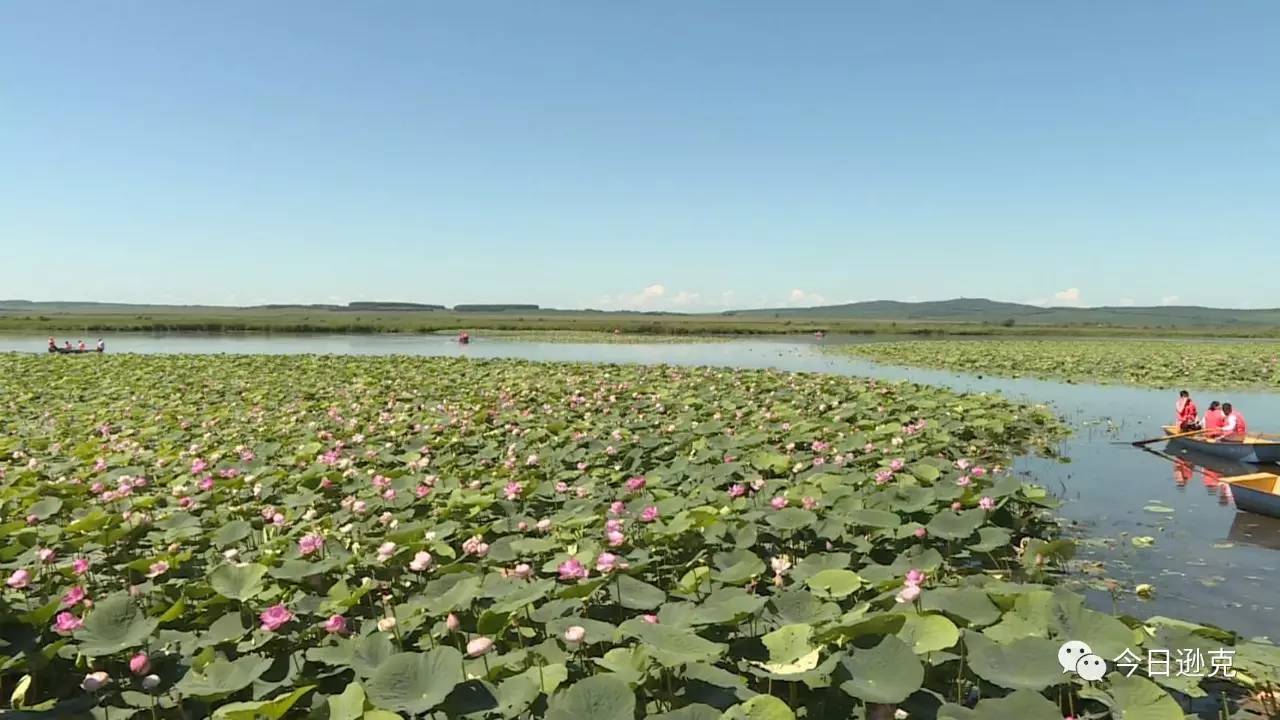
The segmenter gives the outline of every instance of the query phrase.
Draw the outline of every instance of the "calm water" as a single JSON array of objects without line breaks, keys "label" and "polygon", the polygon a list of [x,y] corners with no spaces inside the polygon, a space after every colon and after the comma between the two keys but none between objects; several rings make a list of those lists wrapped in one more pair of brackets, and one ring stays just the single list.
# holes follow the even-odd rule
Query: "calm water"
[{"label": "calm water", "polygon": [[[1155,599],[1141,603],[1128,594],[1120,602],[1120,611],[1140,615],[1168,615],[1227,627],[1247,635],[1275,634],[1275,622],[1264,619],[1280,605],[1280,522],[1237,512],[1216,473],[1235,474],[1253,469],[1187,455],[1182,463],[1116,441],[1158,436],[1172,413],[1173,393],[1125,387],[1007,379],[886,366],[823,354],[812,341],[753,340],[716,343],[615,345],[543,343],[477,338],[464,347],[444,336],[119,334],[106,337],[109,352],[168,353],[276,353],[396,354],[523,358],[528,360],[690,364],[825,372],[918,382],[972,392],[998,392],[1017,400],[1049,404],[1075,426],[1076,434],[1062,444],[1062,454],[1071,461],[1024,457],[1014,468],[1046,486],[1065,501],[1060,513],[1083,536],[1097,541],[1081,548],[1081,559],[1106,562],[1105,576],[1119,579],[1126,588],[1143,581],[1155,585]],[[1190,387],[1202,409],[1213,399],[1233,401],[1247,415],[1253,427],[1280,430],[1280,394],[1203,392]],[[0,336],[0,351],[44,351],[44,336]],[[1100,609],[1111,610],[1111,599],[1106,593],[1092,592],[1090,601]],[[1134,535],[1155,537],[1154,547],[1138,550],[1129,542]],[[1156,513],[1143,509],[1156,504],[1174,512]]]}]

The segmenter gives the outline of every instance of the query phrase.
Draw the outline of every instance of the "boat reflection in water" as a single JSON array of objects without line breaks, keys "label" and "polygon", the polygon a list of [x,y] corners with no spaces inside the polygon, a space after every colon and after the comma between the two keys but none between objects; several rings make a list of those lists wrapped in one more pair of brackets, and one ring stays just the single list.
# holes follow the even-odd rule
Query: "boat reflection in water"
[{"label": "boat reflection in water", "polygon": [[[1155,453],[1172,461],[1175,482],[1179,488],[1185,488],[1198,473],[1208,493],[1215,495],[1220,505],[1234,503],[1231,482],[1223,482],[1223,478],[1255,474],[1260,472],[1280,474],[1280,467],[1272,465],[1258,465],[1229,460],[1187,448],[1178,448],[1174,454]],[[1245,511],[1238,511],[1233,523],[1229,539],[1236,542],[1274,549],[1280,549],[1280,519]]]}]

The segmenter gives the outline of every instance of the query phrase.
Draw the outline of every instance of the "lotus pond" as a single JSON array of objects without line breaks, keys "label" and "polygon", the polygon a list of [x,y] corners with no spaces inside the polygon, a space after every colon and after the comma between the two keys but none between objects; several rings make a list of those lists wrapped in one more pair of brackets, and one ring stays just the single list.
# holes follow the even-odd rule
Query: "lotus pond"
[{"label": "lotus pond", "polygon": [[1280,389],[1280,344],[1272,342],[1141,341],[1133,340],[1014,340],[916,341],[832,346],[833,351],[869,358],[884,363],[940,368],[1013,377],[1061,378],[1074,381],[1113,382],[1163,388],[1231,388]]},{"label": "lotus pond", "polygon": [[1064,674],[1056,659],[1063,640],[1082,640],[1109,660],[1128,648],[1232,648],[1236,683],[1252,689],[1280,673],[1280,649],[1218,630],[1160,618],[1141,620],[1098,612],[1054,584],[1075,546],[1057,535],[1049,493],[1002,471],[1014,454],[1051,451],[1064,428],[1048,409],[917,385],[773,371],[417,358],[120,356],[79,359],[0,355],[0,574],[0,703],[51,716],[392,718],[397,716],[603,718],[840,717],[1060,718],[1064,715],[1180,718],[1193,699],[1222,689],[1217,680],[1111,674],[1093,685]]}]

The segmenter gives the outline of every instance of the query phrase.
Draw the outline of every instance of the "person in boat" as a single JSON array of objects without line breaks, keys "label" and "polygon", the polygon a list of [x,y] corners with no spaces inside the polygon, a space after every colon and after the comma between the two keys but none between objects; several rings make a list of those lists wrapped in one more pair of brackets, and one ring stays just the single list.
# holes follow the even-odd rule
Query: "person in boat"
[{"label": "person in boat", "polygon": [[86,345],[84,341],[80,340],[78,344],[78,350],[82,352],[86,351]]},{"label": "person in boat", "polygon": [[99,338],[96,343],[96,351],[100,353],[105,351],[105,343],[103,339]]},{"label": "person in boat", "polygon": [[1244,418],[1238,411],[1234,409],[1231,403],[1225,403],[1221,406],[1224,417],[1224,422],[1219,440],[1229,442],[1243,442],[1247,436],[1247,424]]},{"label": "person in boat", "polygon": [[465,331],[461,331],[458,336],[458,342],[462,344],[468,344],[470,340],[469,334]]},{"label": "person in boat", "polygon": [[1217,400],[1211,402],[1205,414],[1202,422],[1202,426],[1205,431],[1204,435],[1207,437],[1215,437],[1221,434],[1225,419],[1219,403]]},{"label": "person in boat", "polygon": [[48,340],[48,348],[49,352],[56,352],[57,348],[56,339],[51,336]]},{"label": "person in boat", "polygon": [[1180,432],[1187,432],[1201,429],[1198,419],[1198,410],[1188,391],[1182,389],[1175,404],[1176,418],[1176,424]]},{"label": "person in boat", "polygon": [[71,342],[68,340],[64,342],[64,350],[69,352],[73,349],[72,346]]}]

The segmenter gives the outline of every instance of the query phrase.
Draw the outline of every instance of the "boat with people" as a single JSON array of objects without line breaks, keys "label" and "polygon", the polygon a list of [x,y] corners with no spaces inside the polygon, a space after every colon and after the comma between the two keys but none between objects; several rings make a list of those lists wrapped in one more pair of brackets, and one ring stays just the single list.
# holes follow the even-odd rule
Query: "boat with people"
[{"label": "boat with people", "polygon": [[1267,472],[1254,473],[1223,478],[1223,482],[1229,483],[1237,509],[1271,517],[1280,518],[1280,475]]},{"label": "boat with people", "polygon": [[54,337],[50,337],[48,340],[47,352],[53,354],[73,355],[97,353],[105,353],[105,342],[100,337],[93,348],[88,347],[82,339],[77,345],[73,346],[70,341],[64,341],[63,345],[58,345]]},{"label": "boat with people", "polygon": [[1201,453],[1233,461],[1255,464],[1268,463],[1280,463],[1280,440],[1272,439],[1255,434],[1248,434],[1238,439],[1205,436],[1205,431],[1181,432],[1177,425],[1162,426],[1171,450],[1178,447],[1191,449]]}]

